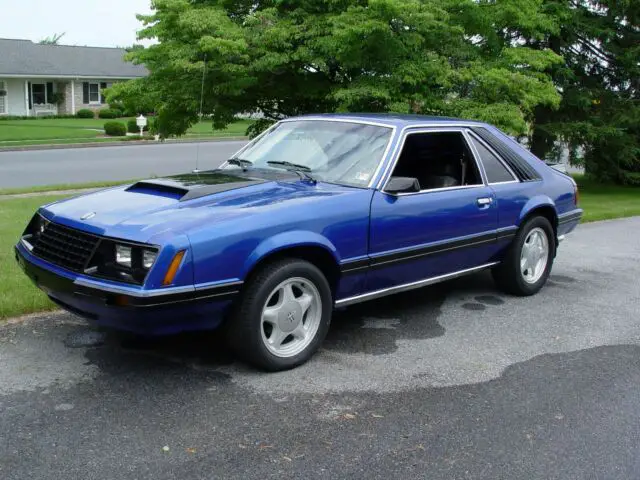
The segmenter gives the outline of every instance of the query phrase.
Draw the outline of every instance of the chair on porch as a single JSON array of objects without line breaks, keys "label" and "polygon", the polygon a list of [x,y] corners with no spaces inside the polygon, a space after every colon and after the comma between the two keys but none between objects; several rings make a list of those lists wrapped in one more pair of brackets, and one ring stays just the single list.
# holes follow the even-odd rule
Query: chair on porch
[{"label": "chair on porch", "polygon": [[52,104],[33,104],[33,110],[34,116],[43,115],[57,115],[58,111],[57,110],[57,106]]}]

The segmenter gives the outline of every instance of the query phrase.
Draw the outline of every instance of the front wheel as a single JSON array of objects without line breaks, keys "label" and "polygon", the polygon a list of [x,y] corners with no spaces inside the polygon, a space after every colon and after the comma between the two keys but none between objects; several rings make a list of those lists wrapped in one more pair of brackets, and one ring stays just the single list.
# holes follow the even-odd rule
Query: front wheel
[{"label": "front wheel", "polygon": [[332,295],[328,282],[320,270],[309,262],[296,259],[286,259],[267,265],[251,278],[227,330],[229,342],[236,352],[242,359],[259,368],[270,371],[286,370],[297,366],[307,361],[320,346],[326,335],[330,324],[332,311]]},{"label": "front wheel", "polygon": [[555,247],[554,232],[549,220],[541,216],[536,216],[528,220],[519,230],[502,263],[491,271],[497,286],[505,292],[520,296],[527,296],[535,294],[544,286],[550,273],[555,255]]}]

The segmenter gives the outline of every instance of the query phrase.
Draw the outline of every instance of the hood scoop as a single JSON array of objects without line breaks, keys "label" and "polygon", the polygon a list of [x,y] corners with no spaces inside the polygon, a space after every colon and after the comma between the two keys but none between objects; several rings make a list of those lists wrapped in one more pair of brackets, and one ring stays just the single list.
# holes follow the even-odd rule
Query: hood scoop
[{"label": "hood scoop", "polygon": [[140,181],[128,187],[125,191],[165,197],[181,201],[191,200],[214,194],[268,182],[265,179],[245,178],[216,171],[198,173],[181,175]]}]

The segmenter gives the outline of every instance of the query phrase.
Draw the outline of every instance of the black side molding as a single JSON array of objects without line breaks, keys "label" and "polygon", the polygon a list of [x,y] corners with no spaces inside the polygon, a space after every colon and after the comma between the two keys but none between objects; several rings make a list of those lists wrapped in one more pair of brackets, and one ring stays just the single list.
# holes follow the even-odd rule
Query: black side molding
[{"label": "black side molding", "polygon": [[373,258],[344,262],[340,266],[341,274],[350,274],[362,272],[369,269],[384,268],[396,263],[401,262],[413,261],[426,256],[446,253],[458,249],[472,247],[483,244],[496,242],[500,239],[509,238],[515,234],[515,226],[513,231],[504,232],[499,236],[498,232],[492,232],[479,235],[471,238],[449,241],[440,244],[423,246],[419,248],[401,252],[384,254]]},{"label": "black side molding", "polygon": [[520,181],[534,181],[541,180],[541,177],[535,169],[524,159],[517,154],[497,137],[484,127],[472,127],[471,130],[499,154],[502,159],[506,162],[516,175]]}]

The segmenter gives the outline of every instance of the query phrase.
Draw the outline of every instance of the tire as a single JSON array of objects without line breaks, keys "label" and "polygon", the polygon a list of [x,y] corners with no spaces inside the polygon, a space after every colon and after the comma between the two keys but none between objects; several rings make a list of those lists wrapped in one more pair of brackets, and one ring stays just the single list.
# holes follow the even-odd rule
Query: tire
[{"label": "tire", "polygon": [[260,369],[268,371],[278,371],[290,369],[305,363],[319,348],[329,329],[333,307],[332,293],[328,281],[320,270],[311,263],[298,259],[284,259],[267,265],[251,276],[240,300],[226,328],[227,340],[239,358]]},{"label": "tire", "polygon": [[[518,296],[528,296],[536,294],[545,284],[551,271],[555,254],[556,244],[554,231],[548,219],[542,216],[534,216],[527,220],[518,231],[514,240],[507,251],[501,264],[492,270],[492,275],[497,286],[504,292]],[[546,262],[544,266],[534,260],[541,254],[535,253],[523,260],[523,248],[530,251],[540,245],[542,241],[546,242]],[[525,268],[534,263],[534,268]],[[524,268],[520,265],[523,261]]]}]

